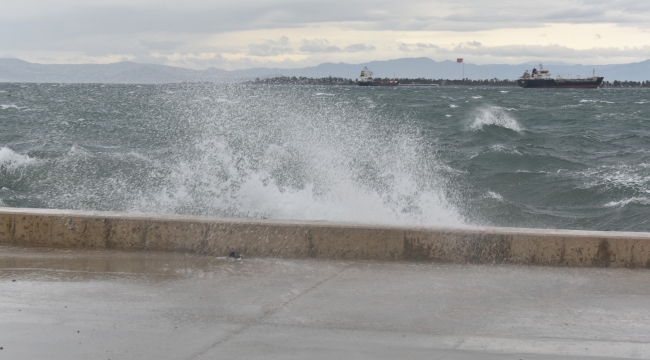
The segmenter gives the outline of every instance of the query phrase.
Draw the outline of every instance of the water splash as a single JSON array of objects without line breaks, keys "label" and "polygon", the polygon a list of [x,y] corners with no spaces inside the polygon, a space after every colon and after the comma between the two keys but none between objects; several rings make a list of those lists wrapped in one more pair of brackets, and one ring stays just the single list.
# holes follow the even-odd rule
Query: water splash
[{"label": "water splash", "polygon": [[173,120],[163,132],[173,139],[167,153],[132,156],[133,150],[108,156],[75,143],[52,167],[52,176],[40,183],[48,192],[48,207],[171,213],[237,217],[344,221],[391,224],[457,225],[464,221],[450,200],[450,187],[438,164],[435,147],[423,139],[419,131],[375,104],[364,92],[344,98],[329,96],[310,88],[223,86],[210,87],[199,86],[172,94],[161,92],[164,103],[173,103]]},{"label": "water splash", "polygon": [[23,155],[15,152],[11,149],[7,147],[2,147],[4,148],[0,148],[0,169],[5,169],[8,171],[13,171],[21,167],[35,162],[35,159],[30,157],[27,155]]},{"label": "water splash", "polygon": [[211,117],[194,117],[187,119],[193,130],[195,146],[187,147],[173,168],[167,186],[158,193],[148,194],[139,200],[134,209],[163,209],[167,212],[207,212],[226,216],[268,218],[355,221],[381,223],[458,224],[462,221],[444,194],[444,179],[434,170],[436,162],[434,154],[426,154],[416,131],[394,123],[382,116],[364,96],[342,102],[332,98],[319,96],[315,101],[292,91],[259,93],[252,88],[256,100],[252,102],[243,100],[251,94],[240,88],[236,95],[244,105],[210,108]]}]

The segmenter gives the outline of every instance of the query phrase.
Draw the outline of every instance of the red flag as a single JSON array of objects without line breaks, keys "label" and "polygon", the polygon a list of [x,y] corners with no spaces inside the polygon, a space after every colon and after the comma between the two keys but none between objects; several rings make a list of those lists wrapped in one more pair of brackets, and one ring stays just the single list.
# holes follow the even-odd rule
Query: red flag
[{"label": "red flag", "polygon": [[463,58],[457,58],[457,63],[462,63],[463,62]]}]

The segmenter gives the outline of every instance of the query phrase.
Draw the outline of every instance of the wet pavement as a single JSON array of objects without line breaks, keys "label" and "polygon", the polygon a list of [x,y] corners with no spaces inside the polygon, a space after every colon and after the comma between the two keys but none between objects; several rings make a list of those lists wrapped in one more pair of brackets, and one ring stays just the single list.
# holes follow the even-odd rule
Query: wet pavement
[{"label": "wet pavement", "polygon": [[0,247],[0,359],[397,359],[557,359],[650,358],[650,274],[649,270],[429,264],[396,262],[259,259],[236,259],[173,253],[64,250]]}]

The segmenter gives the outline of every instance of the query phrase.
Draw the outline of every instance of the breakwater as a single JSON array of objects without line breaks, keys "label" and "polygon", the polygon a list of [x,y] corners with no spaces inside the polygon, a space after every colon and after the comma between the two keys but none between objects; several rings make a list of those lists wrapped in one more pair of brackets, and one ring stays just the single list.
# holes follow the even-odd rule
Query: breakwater
[{"label": "breakwater", "polygon": [[196,253],[214,256],[225,256],[233,251],[254,257],[305,258],[422,261],[449,263],[477,263],[598,267],[650,268],[650,233],[615,232],[481,227],[465,227],[455,228],[388,226],[312,221],[233,219],[192,216],[162,215],[2,208],[0,212],[0,245],[106,249],[174,251]]}]

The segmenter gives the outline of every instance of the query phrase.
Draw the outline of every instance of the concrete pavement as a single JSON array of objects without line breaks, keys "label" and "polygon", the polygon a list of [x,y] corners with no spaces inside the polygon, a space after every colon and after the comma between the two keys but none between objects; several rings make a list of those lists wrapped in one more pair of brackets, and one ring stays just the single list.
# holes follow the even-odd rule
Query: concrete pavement
[{"label": "concrete pavement", "polygon": [[564,268],[506,265],[467,265],[343,260],[222,258],[198,255],[148,251],[74,250],[2,246],[0,256],[0,359],[416,359],[557,359],[650,358],[650,272],[644,269]]}]

